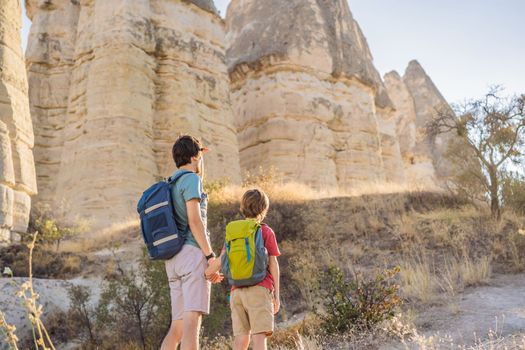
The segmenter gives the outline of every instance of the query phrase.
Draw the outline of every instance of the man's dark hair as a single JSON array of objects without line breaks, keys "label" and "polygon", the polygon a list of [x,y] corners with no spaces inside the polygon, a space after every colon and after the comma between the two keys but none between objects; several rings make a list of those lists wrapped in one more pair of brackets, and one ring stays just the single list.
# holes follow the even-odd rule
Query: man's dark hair
[{"label": "man's dark hair", "polygon": [[172,151],[172,156],[177,168],[191,163],[191,158],[197,156],[202,147],[200,141],[194,137],[190,135],[181,135],[176,141],[173,146]]}]

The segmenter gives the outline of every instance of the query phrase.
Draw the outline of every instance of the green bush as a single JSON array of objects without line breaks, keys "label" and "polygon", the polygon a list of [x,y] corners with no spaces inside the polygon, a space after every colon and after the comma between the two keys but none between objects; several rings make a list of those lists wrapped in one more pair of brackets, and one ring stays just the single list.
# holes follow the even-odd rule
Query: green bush
[{"label": "green bush", "polygon": [[399,272],[399,268],[383,271],[370,280],[364,279],[360,274],[354,273],[351,279],[347,279],[342,271],[336,267],[329,267],[323,275],[321,283],[324,287],[321,293],[324,301],[325,313],[321,315],[322,327],[327,334],[343,334],[354,328],[361,328],[370,329],[375,325],[385,320],[391,319],[395,314],[396,308],[402,303],[398,294],[399,286],[394,282],[394,278]]},{"label": "green bush", "polygon": [[126,272],[119,267],[119,272],[110,277],[108,283],[104,286],[96,312],[96,323],[99,330],[104,329],[108,331],[103,335],[103,343],[108,344],[125,339],[138,345],[143,349],[154,349],[158,348],[165,332],[169,326],[171,319],[170,310],[169,287],[166,276],[162,273],[164,264],[151,262],[144,258],[139,269],[139,273],[132,269]]}]

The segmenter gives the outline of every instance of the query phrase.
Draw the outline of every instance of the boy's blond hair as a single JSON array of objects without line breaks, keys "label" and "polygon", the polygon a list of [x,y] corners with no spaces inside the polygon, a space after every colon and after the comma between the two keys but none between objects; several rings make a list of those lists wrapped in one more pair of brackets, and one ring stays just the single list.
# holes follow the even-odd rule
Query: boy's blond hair
[{"label": "boy's blond hair", "polygon": [[254,218],[261,222],[265,218],[269,208],[269,199],[267,195],[262,190],[256,189],[251,189],[245,192],[241,200],[241,204],[240,208],[242,215],[248,218]]}]

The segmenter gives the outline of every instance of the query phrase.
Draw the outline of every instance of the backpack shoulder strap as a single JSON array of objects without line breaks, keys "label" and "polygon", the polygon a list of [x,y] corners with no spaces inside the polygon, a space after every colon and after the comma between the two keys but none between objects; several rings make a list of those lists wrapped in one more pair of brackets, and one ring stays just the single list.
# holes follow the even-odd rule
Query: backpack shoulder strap
[{"label": "backpack shoulder strap", "polygon": [[192,173],[194,172],[188,171],[183,171],[179,173],[174,177],[169,177],[167,180],[168,184],[172,185],[173,184],[174,184],[181,178],[185,175]]}]

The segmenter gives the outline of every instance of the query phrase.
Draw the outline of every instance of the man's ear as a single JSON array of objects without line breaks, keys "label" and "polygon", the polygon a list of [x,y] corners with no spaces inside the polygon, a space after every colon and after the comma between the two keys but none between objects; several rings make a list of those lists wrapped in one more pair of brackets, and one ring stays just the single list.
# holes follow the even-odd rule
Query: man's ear
[{"label": "man's ear", "polygon": [[191,157],[192,163],[194,160],[197,164],[199,161],[199,160],[198,156],[195,156]]}]

